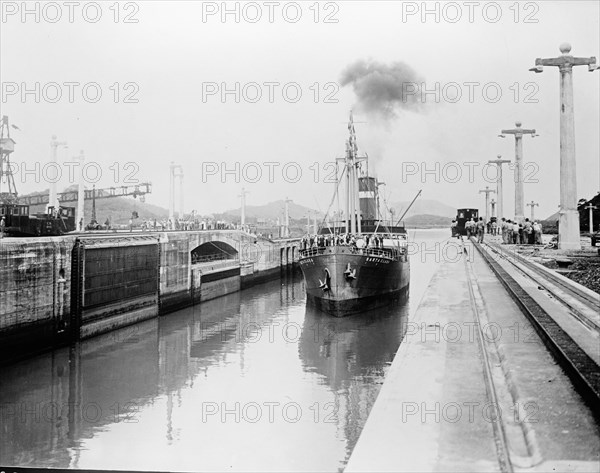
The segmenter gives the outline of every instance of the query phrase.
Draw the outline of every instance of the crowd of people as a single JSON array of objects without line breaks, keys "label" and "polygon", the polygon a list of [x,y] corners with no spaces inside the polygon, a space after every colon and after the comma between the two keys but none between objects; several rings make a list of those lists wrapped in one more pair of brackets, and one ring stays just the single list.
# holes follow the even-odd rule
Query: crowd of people
[{"label": "crowd of people", "polygon": [[318,235],[308,234],[303,237],[300,242],[300,250],[306,250],[312,248],[322,248],[330,246],[350,246],[358,249],[367,248],[383,248],[384,239],[384,235],[361,235],[363,234],[353,235],[349,233],[345,234],[336,234]]},{"label": "crowd of people", "polygon": [[531,221],[527,217],[522,224],[516,222],[509,219],[508,220],[503,218],[500,225],[502,238],[504,244],[531,244],[542,245],[542,224],[538,221]]},{"label": "crowd of people", "polygon": [[[156,219],[147,219],[149,220],[144,220],[138,225],[142,230],[147,231],[183,230],[187,231],[194,230],[225,230],[242,229],[240,225],[236,225],[232,223],[221,221],[208,221],[210,222],[195,220],[173,219],[164,219],[160,220]],[[132,228],[137,225],[130,218],[129,227]]]},{"label": "crowd of people", "polygon": [[[481,216],[477,221],[472,218],[465,223],[465,229],[467,237],[476,236],[478,242],[482,243],[486,232],[491,235],[502,235],[502,244],[529,244],[542,245],[542,224],[538,221],[531,221],[527,217],[522,224],[509,219],[502,218],[499,224],[495,221],[486,224]],[[458,236],[458,222],[453,220],[451,226],[452,236]]]}]

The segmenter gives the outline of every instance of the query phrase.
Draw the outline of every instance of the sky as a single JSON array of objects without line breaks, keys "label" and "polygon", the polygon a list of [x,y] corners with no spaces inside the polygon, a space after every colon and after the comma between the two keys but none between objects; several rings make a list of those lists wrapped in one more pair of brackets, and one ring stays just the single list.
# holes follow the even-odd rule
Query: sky
[{"label": "sky", "polygon": [[[0,115],[8,115],[16,148],[12,157],[19,194],[47,188],[60,168],[59,189],[77,182],[72,162],[82,149],[85,153],[87,186],[108,187],[151,181],[154,191],[145,201],[167,207],[169,199],[169,163],[182,165],[184,210],[207,214],[239,207],[242,188],[249,192],[245,202],[252,206],[286,198],[324,212],[332,200],[336,159],[344,156],[349,112],[353,110],[360,153],[368,153],[370,172],[385,182],[384,193],[387,202],[410,201],[421,188],[423,197],[458,207],[484,208],[484,188],[496,189],[496,173],[483,165],[498,155],[514,161],[514,137],[499,138],[500,130],[514,128],[517,121],[540,136],[524,136],[525,202],[536,202],[535,213],[545,218],[559,209],[559,70],[548,66],[540,75],[529,71],[537,58],[558,57],[560,43],[570,42],[574,57],[600,56],[600,2],[593,1],[483,2],[402,2],[398,1],[262,2],[141,1],[131,2],[1,2],[0,26]],[[577,66],[573,71],[578,197],[591,198],[600,190],[599,102],[600,70],[590,73],[587,66]],[[514,215],[513,170],[504,168],[504,214]],[[69,146],[58,148],[59,168],[50,165],[52,135]]]}]

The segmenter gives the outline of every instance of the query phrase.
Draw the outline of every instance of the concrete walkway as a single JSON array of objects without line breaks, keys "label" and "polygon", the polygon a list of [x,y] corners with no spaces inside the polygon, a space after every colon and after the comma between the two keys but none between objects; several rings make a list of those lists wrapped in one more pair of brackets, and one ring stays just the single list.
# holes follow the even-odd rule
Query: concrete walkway
[{"label": "concrete walkway", "polygon": [[444,261],[432,279],[413,320],[409,321],[406,335],[399,349],[380,393],[346,468],[345,472],[387,471],[511,471],[599,471],[600,435],[588,409],[573,390],[570,382],[548,353],[536,334],[485,263],[470,244],[466,244],[467,255],[457,261]]},{"label": "concrete walkway", "polygon": [[482,406],[487,400],[479,347],[473,335],[473,317],[466,274],[463,259],[459,258],[456,262],[444,262],[432,279],[413,320],[408,323],[407,333],[394,360],[381,391],[346,468],[345,472],[374,471],[390,472],[395,471],[498,471],[492,425],[482,417]]}]

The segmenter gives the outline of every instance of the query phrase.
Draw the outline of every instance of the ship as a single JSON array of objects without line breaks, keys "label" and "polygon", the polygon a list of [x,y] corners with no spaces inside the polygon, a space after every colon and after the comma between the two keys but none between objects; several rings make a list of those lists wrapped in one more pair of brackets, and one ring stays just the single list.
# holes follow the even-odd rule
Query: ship
[{"label": "ship", "polygon": [[351,111],[348,125],[349,137],[346,142],[345,157],[340,159],[343,164],[340,175],[336,178],[336,188],[332,204],[340,194],[340,184],[345,181],[344,212],[338,210],[337,215],[340,219],[329,224],[330,205],[320,229],[316,229],[312,235],[306,235],[300,243],[299,264],[304,277],[307,303],[322,312],[337,317],[342,317],[379,308],[402,296],[408,290],[410,278],[407,231],[400,223],[408,208],[395,224],[391,211],[391,220],[383,220],[380,208],[379,186],[384,184],[368,174],[368,155],[359,156],[353,117]]}]

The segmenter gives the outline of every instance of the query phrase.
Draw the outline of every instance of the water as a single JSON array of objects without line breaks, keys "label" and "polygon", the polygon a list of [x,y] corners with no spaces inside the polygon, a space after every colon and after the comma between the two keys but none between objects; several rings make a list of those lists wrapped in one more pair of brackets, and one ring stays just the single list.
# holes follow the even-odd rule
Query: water
[{"label": "water", "polygon": [[[337,471],[343,469],[360,434],[401,341],[406,326],[440,260],[439,252],[411,256],[411,284],[408,300],[371,313],[336,320],[306,308],[301,274],[289,275],[285,280],[272,282],[67,347],[0,370],[0,465],[18,466],[105,469],[204,471]],[[434,248],[436,243],[447,240],[448,230],[410,230],[415,249]]]}]

